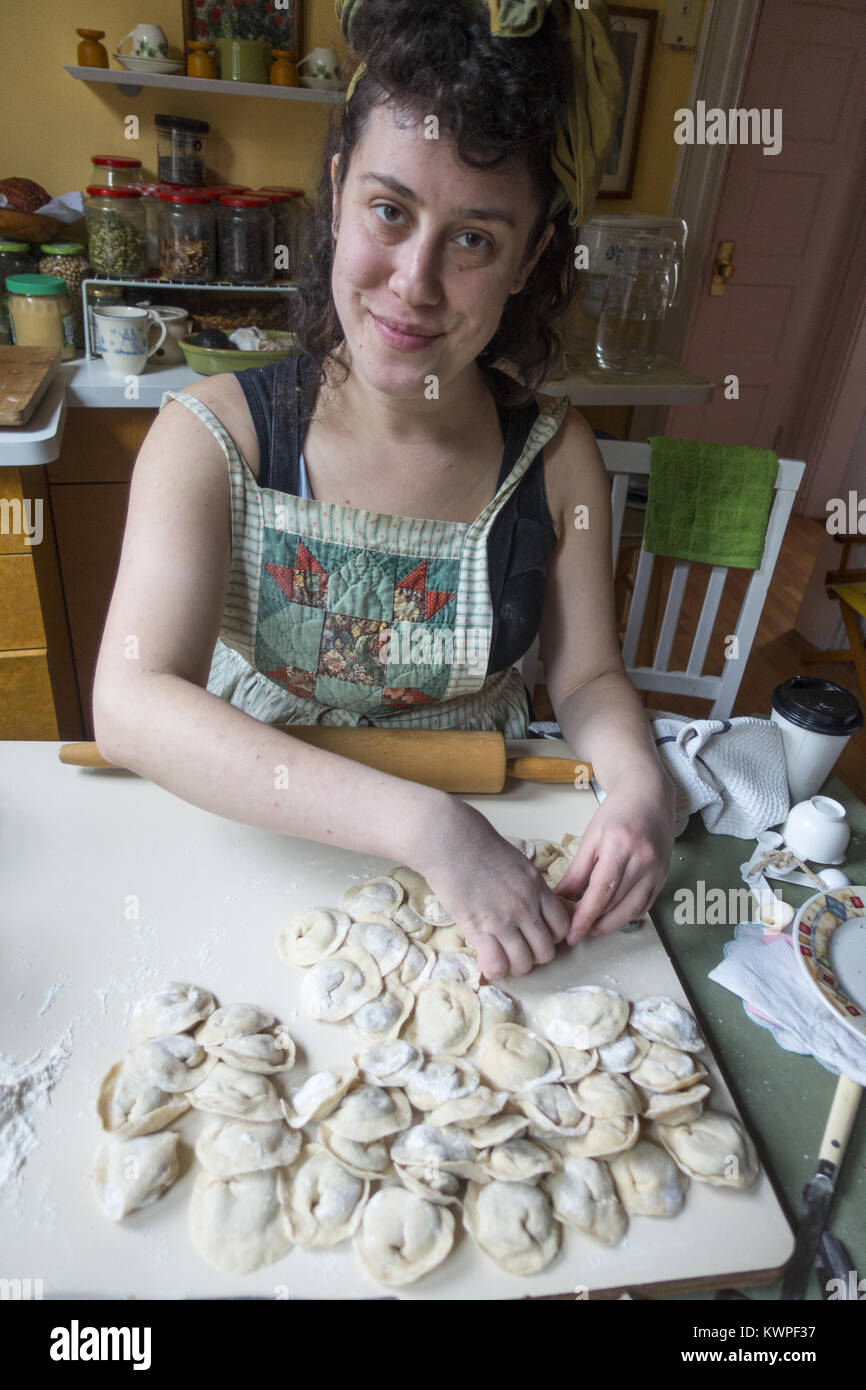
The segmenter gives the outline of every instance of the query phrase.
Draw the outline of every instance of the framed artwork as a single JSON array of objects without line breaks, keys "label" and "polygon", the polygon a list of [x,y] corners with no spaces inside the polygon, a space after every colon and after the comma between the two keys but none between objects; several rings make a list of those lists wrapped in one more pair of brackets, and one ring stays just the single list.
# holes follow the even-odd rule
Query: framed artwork
[{"label": "framed artwork", "polygon": [[635,9],[610,4],[610,40],[622,71],[624,86],[624,103],[609,154],[605,173],[598,194],[606,198],[627,198],[631,196],[642,125],[657,19],[657,11],[643,8]]},{"label": "framed artwork", "polygon": [[269,48],[286,50],[293,59],[298,60],[303,56],[303,0],[182,0],[184,48],[189,40],[207,41],[222,38],[255,39],[264,38]]}]

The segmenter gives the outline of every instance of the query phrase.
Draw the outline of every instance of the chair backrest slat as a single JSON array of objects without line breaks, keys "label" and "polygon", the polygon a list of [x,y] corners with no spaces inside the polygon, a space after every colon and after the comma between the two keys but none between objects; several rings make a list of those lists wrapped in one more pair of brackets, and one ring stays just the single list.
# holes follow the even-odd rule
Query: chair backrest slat
[{"label": "chair backrest slat", "polygon": [[703,604],[686,670],[689,675],[701,675],[709,643],[715,623],[728,571],[727,567],[714,566],[709,576]]},{"label": "chair backrest slat", "polygon": [[688,561],[676,561],[674,567],[653,664],[657,671],[668,671],[673,643],[679,621],[686,584],[691,566]]}]

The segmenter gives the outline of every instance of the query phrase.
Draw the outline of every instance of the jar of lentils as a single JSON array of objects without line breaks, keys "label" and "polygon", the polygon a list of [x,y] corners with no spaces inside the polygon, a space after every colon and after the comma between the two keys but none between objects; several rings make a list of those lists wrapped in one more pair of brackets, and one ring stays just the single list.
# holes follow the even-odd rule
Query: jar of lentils
[{"label": "jar of lentils", "polygon": [[299,209],[295,193],[290,190],[282,191],[258,190],[269,199],[274,223],[274,255],[275,277],[278,281],[289,281],[297,277],[299,265]]},{"label": "jar of lentils", "polygon": [[272,282],[274,275],[274,220],[267,195],[239,194],[226,196],[220,199],[217,217],[219,279],[235,284],[262,285]]},{"label": "jar of lentils", "polygon": [[84,347],[84,327],[81,286],[83,280],[91,275],[92,271],[82,243],[76,242],[43,243],[38,264],[38,273],[59,276],[65,280],[73,319],[75,346],[80,352]]},{"label": "jar of lentils", "polygon": [[177,282],[206,283],[216,280],[216,243],[214,209],[211,197],[206,191],[182,190],[163,190],[159,196],[160,278]]},{"label": "jar of lentils", "polygon": [[112,278],[139,279],[145,277],[147,265],[145,216],[138,189],[89,185],[85,201],[90,262],[96,275]]}]

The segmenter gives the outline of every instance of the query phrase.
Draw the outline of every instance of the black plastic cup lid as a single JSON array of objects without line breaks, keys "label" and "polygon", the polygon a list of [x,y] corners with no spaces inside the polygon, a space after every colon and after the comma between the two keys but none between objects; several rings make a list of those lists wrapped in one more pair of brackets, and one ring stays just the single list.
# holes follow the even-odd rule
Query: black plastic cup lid
[{"label": "black plastic cup lid", "polygon": [[771,698],[772,707],[780,715],[799,727],[812,732],[846,737],[858,731],[863,727],[863,715],[856,697],[849,691],[821,678],[797,675],[790,678],[775,688]]}]

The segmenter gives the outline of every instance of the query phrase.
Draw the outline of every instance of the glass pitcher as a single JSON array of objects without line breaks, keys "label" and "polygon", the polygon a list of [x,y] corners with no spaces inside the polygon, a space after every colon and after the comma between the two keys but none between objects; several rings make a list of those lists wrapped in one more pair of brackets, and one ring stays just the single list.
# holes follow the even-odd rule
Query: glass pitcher
[{"label": "glass pitcher", "polygon": [[597,330],[595,353],[598,364],[603,368],[627,373],[646,371],[656,360],[665,313],[676,291],[678,276],[676,241],[672,238],[637,234],[622,242],[609,276]]}]

